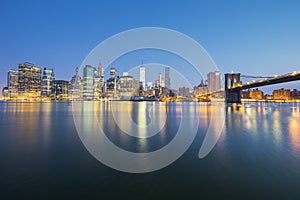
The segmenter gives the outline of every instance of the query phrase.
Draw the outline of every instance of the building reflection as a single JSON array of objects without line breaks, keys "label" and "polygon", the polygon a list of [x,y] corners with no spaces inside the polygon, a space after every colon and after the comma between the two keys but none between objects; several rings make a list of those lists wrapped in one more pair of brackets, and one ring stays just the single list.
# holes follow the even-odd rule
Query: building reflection
[{"label": "building reflection", "polygon": [[288,127],[289,131],[291,145],[293,149],[294,150],[299,152],[300,150],[300,123],[299,125],[300,119],[300,112],[299,107],[300,106],[291,108],[291,115],[289,118],[289,123]]}]

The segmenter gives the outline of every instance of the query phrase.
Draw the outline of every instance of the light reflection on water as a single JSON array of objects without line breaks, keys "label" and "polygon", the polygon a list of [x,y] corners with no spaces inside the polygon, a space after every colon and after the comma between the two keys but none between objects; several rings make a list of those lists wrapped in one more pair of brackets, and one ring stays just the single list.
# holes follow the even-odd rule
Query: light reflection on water
[{"label": "light reflection on water", "polygon": [[[82,109],[95,111],[95,115],[86,114],[82,119],[82,123],[95,125],[93,119],[97,118],[97,122],[102,126],[110,140],[123,149],[136,152],[147,152],[156,150],[167,144],[173,139],[180,124],[181,106],[186,107],[185,111],[193,111],[199,118],[199,126],[198,135],[194,143],[184,156],[169,167],[150,178],[168,188],[169,180],[159,174],[163,172],[177,184],[187,181],[182,189],[190,189],[188,181],[202,186],[207,191],[213,191],[213,187],[224,187],[233,191],[233,188],[239,188],[241,192],[249,188],[256,190],[263,188],[262,194],[274,194],[278,191],[288,192],[292,195],[298,195],[297,188],[300,182],[300,103],[247,103],[240,105],[225,105],[225,125],[223,133],[210,154],[202,160],[198,159],[197,155],[210,122],[210,116],[214,115],[214,110],[210,103],[195,103],[119,102],[121,121],[121,126],[129,130],[134,130],[128,118],[128,112],[131,116],[132,120],[143,127],[153,120],[166,120],[160,132],[149,138],[135,138],[124,132],[115,123],[112,113],[111,102],[85,102],[77,104],[80,107],[75,107],[74,114]],[[60,180],[69,184],[69,189],[75,192],[79,189],[72,181],[68,182],[71,175],[78,183],[87,177],[96,176],[98,181],[104,179],[102,171],[109,174],[103,181],[109,182],[109,177],[114,177],[113,185],[118,185],[120,180],[128,180],[118,173],[98,164],[85,150],[76,133],[72,116],[72,107],[70,103],[1,103],[0,104],[0,153],[2,161],[0,178],[9,180],[9,186],[19,190],[31,187],[41,181],[45,185],[49,184],[50,174]],[[135,181],[157,193],[162,195],[164,190],[136,177]],[[89,183],[91,188],[103,187],[102,194],[110,190],[111,185],[106,182],[104,187],[101,182],[94,180]],[[61,168],[62,163],[75,171],[70,174],[64,176],[65,168]],[[83,177],[76,174],[89,168]],[[148,134],[145,129],[138,133],[144,136]],[[231,184],[224,186],[224,181],[231,179]],[[145,190],[136,185],[142,195]],[[180,196],[179,192],[174,191],[174,197]],[[219,197],[228,193],[220,191]],[[53,175],[52,170],[57,171],[57,176]],[[185,170],[188,172],[182,174],[177,172]],[[199,190],[192,190],[196,194]],[[154,115],[150,117],[149,112]],[[200,192],[206,194],[205,190]],[[206,181],[207,186],[203,185]],[[84,161],[89,158],[88,162]]]}]

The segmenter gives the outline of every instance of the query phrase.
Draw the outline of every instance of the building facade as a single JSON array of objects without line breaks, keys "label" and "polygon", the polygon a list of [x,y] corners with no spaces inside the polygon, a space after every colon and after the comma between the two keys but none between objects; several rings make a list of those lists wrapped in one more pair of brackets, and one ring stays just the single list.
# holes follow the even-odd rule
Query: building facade
[{"label": "building facade", "polygon": [[118,80],[118,87],[119,95],[122,100],[129,100],[130,98],[130,97],[134,96],[134,85],[135,81],[133,77],[129,75],[124,75],[126,76],[121,76]]},{"label": "building facade", "polygon": [[69,92],[69,96],[70,100],[82,100],[83,96],[83,82],[81,77],[79,73],[79,68],[77,67],[75,71],[75,75],[72,78],[70,83]]},{"label": "building facade", "polygon": [[252,99],[264,99],[264,95],[263,91],[256,89],[252,90],[250,90],[249,93],[249,98]]},{"label": "building facade", "polygon": [[41,68],[31,63],[26,62],[24,63],[19,64],[18,73],[18,96],[21,98],[37,98],[41,96]]},{"label": "building facade", "polygon": [[69,91],[69,87],[70,83],[69,81],[61,80],[54,80],[52,83],[52,91],[53,97],[52,95],[52,100],[60,100],[60,101],[64,100],[68,100]]},{"label": "building facade", "polygon": [[182,97],[189,98],[190,96],[190,89],[186,87],[181,87],[180,89],[179,87],[178,95]]},{"label": "building facade", "polygon": [[41,92],[41,96],[44,97],[50,97],[52,93],[52,86],[53,82],[55,79],[54,74],[54,70],[51,68],[44,68],[42,78]]},{"label": "building facade", "polygon": [[142,66],[140,66],[140,80],[139,80],[143,87],[143,90],[147,89],[146,88],[146,73],[145,68],[142,64]]},{"label": "building facade", "polygon": [[102,97],[104,95],[105,89],[104,87],[105,85],[104,73],[105,71],[103,66],[99,65],[98,70],[99,75],[100,79],[99,88],[100,86],[99,92],[99,96]]},{"label": "building facade", "polygon": [[109,97],[117,97],[118,95],[117,84],[118,80],[117,71],[115,68],[110,68],[110,76],[108,80],[106,82],[106,96]]},{"label": "building facade", "polygon": [[171,82],[170,77],[170,68],[169,67],[165,67],[165,87],[170,90],[171,88],[171,83],[170,80]]},{"label": "building facade", "polygon": [[282,88],[278,90],[274,90],[273,93],[273,98],[276,100],[289,100],[290,98],[290,91],[291,90]]},{"label": "building facade", "polygon": [[208,90],[209,92],[220,91],[221,89],[221,75],[219,71],[216,71],[208,73],[207,78],[207,82]]},{"label": "building facade", "polygon": [[14,70],[9,70],[7,76],[7,82],[8,94],[8,98],[11,99],[17,99],[18,97],[18,71]]},{"label": "building facade", "polygon": [[83,99],[86,100],[94,100],[95,88],[94,82],[95,76],[95,68],[89,65],[87,65],[84,67],[83,74]]},{"label": "building facade", "polygon": [[208,93],[208,88],[206,84],[205,85],[202,79],[201,82],[197,87],[196,85],[193,89],[193,92],[194,96],[197,96],[195,97],[200,96],[207,95]]}]

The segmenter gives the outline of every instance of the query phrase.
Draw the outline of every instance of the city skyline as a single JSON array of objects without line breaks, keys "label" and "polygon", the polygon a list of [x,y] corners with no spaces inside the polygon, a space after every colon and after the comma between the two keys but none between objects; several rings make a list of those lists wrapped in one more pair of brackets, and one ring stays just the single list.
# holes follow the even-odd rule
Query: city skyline
[{"label": "city skyline", "polygon": [[[217,71],[208,72],[205,85],[202,78],[200,84],[190,87],[186,87],[184,83],[177,88],[171,88],[171,81],[175,78],[170,76],[170,66],[164,66],[164,76],[161,72],[157,73],[158,78],[150,81],[146,74],[153,74],[153,72],[146,73],[146,68],[143,63],[138,68],[138,75],[136,76],[128,72],[124,72],[120,76],[116,67],[109,67],[109,75],[105,82],[105,69],[100,63],[97,68],[90,65],[85,65],[82,71],[82,79],[79,68],[75,68],[75,74],[71,80],[55,80],[54,68],[43,68],[29,62],[19,63],[18,70],[12,69],[7,72],[7,86],[2,89],[2,93],[4,100],[31,101],[42,101],[57,100],[61,101],[86,100],[141,100],[140,96],[149,100],[172,101],[209,101],[213,98],[225,98],[226,102],[241,102],[242,99],[251,99],[272,101],[275,100],[298,100],[300,96],[300,92],[295,88],[278,88],[272,91],[272,94],[266,94],[258,87],[286,82],[291,82],[299,80],[300,71],[296,71],[279,76],[269,77],[255,77],[261,79],[245,83],[241,82],[241,73],[230,73],[224,74],[225,80],[224,88],[221,83],[221,73]],[[254,79],[254,76],[249,77]],[[176,82],[180,79],[175,79]]]},{"label": "city skyline", "polygon": [[[68,73],[81,63],[90,50],[103,40],[119,32],[138,27],[149,26],[165,27],[179,31],[193,38],[205,48],[217,64],[221,73],[234,71],[249,74],[274,75],[299,70],[300,62],[298,58],[300,51],[298,47],[300,42],[298,37],[300,33],[299,14],[300,3],[296,1],[285,2],[281,1],[245,1],[241,2],[229,1],[225,2],[219,1],[208,2],[204,1],[192,1],[188,3],[178,2],[172,5],[168,2],[145,2],[131,1],[128,5],[124,2],[90,2],[90,4],[82,4],[78,2],[72,2],[71,9],[66,1],[58,3],[44,1],[43,3],[30,1],[24,2],[18,2],[18,6],[14,6],[15,2],[1,2],[1,12],[0,24],[6,28],[2,30],[0,53],[1,58],[0,69],[0,88],[4,87],[6,83],[6,78],[4,74],[16,64],[27,60],[47,68],[56,68],[56,73],[60,79],[70,80],[72,75]],[[157,62],[157,53],[142,52],[138,59],[127,59],[122,66],[136,66],[140,64],[140,57],[149,62]],[[159,61],[178,70],[187,66],[162,55]],[[144,16],[142,12],[155,10],[161,15]],[[199,84],[199,80],[191,77],[192,85]],[[23,9],[34,14],[21,15]],[[74,14],[84,12],[93,15],[89,16]],[[213,18],[208,10],[215,10]],[[112,28],[108,25],[114,23],[116,25]],[[26,30],[20,34],[22,26]],[[113,9],[115,15],[110,14]],[[120,66],[116,60],[116,67]],[[97,11],[101,8],[102,12]]]}]

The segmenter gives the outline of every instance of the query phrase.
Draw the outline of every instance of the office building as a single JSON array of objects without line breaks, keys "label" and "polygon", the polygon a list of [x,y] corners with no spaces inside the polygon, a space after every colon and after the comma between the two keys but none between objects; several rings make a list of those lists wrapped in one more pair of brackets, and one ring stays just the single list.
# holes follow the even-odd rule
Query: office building
[{"label": "office building", "polygon": [[221,75],[219,71],[214,71],[216,72],[212,72],[208,73],[207,78],[207,82],[208,90],[209,92],[220,91],[221,89]]},{"label": "office building", "polygon": [[7,80],[8,94],[8,98],[13,99],[17,99],[18,97],[18,71],[14,70],[9,70],[7,76]]},{"label": "office building", "polygon": [[165,83],[163,77],[161,73],[159,73],[159,87],[161,88],[165,87]]},{"label": "office building", "polygon": [[52,95],[53,100],[68,100],[69,88],[70,83],[69,81],[61,80],[53,80],[52,83],[52,91],[53,97]]},{"label": "office building", "polygon": [[105,73],[104,68],[101,64],[100,64],[98,68],[98,71],[100,79],[100,87],[99,96],[100,96],[102,97],[105,91],[104,86],[105,86],[104,71]]},{"label": "office building", "polygon": [[41,68],[31,63],[26,62],[24,63],[19,64],[18,73],[18,96],[21,98],[36,98],[41,96]]},{"label": "office building", "polygon": [[170,68],[169,67],[165,67],[165,86],[169,91],[171,89],[170,76]]},{"label": "office building", "polygon": [[52,84],[55,79],[54,74],[54,73],[53,69],[48,68],[44,68],[42,77],[41,94],[42,97],[50,97],[52,93]]},{"label": "office building", "polygon": [[110,77],[106,82],[106,96],[111,97],[116,97],[118,96],[117,85],[118,80],[117,71],[115,68],[110,68]]},{"label": "office building", "polygon": [[118,82],[118,87],[119,95],[122,100],[129,100],[130,98],[130,97],[134,96],[134,83],[135,81],[133,77],[127,74],[128,75],[126,75],[119,77]]},{"label": "office building", "polygon": [[179,88],[179,90],[178,95],[182,97],[189,98],[190,96],[190,89],[186,87],[183,87]]},{"label": "office building", "polygon": [[140,75],[139,73],[140,77],[140,80],[139,80],[143,88],[144,91],[146,88],[146,73],[145,75],[146,71],[145,73],[145,68],[142,64],[142,66],[140,66]]},{"label": "office building", "polygon": [[75,74],[72,78],[70,83],[69,92],[69,98],[72,100],[82,100],[83,96],[83,81],[79,73],[79,69],[77,66],[75,73]]},{"label": "office building", "polygon": [[95,70],[97,70],[93,67],[89,65],[86,65],[83,70],[83,99],[86,100],[94,100],[94,96],[95,92],[94,88]]}]

